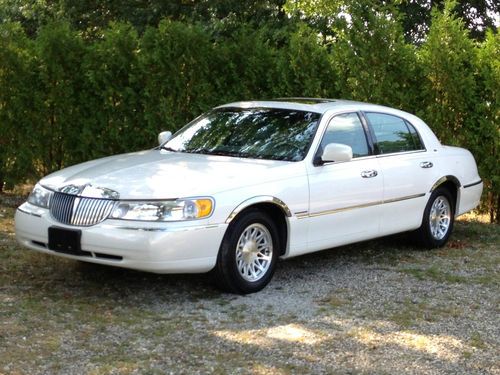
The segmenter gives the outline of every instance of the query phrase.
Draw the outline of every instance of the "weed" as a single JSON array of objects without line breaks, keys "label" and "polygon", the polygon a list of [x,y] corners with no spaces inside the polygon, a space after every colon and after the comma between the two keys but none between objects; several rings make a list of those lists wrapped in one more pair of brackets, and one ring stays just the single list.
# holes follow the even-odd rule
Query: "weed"
[{"label": "weed", "polygon": [[474,332],[471,336],[469,340],[469,344],[473,347],[477,349],[486,349],[487,347],[486,343],[485,342],[481,337],[481,336],[478,332]]}]

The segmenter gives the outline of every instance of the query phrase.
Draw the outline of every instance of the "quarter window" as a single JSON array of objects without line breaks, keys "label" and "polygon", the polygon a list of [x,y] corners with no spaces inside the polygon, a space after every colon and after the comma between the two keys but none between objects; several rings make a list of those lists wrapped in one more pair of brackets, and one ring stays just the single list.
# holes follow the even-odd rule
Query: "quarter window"
[{"label": "quarter window", "polygon": [[353,152],[353,158],[369,155],[369,151],[365,134],[362,124],[357,113],[348,113],[344,114],[338,115],[331,120],[321,142],[319,153],[321,153],[325,146],[330,143],[338,143],[347,145],[351,147]]},{"label": "quarter window", "polygon": [[396,153],[419,150],[423,149],[423,146],[417,133],[414,127],[401,118],[396,116],[378,113],[366,113],[367,118],[372,127],[374,134],[377,147],[380,154]]},{"label": "quarter window", "polygon": [[414,126],[407,122],[406,123],[406,124],[409,130],[416,148],[416,150],[423,150],[424,148],[424,147],[420,138]]}]

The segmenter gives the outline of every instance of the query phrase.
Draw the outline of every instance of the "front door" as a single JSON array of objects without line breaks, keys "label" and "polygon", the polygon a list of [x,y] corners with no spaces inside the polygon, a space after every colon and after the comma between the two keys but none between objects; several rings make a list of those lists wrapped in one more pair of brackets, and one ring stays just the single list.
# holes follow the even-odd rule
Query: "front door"
[{"label": "front door", "polygon": [[348,162],[334,162],[308,166],[310,193],[309,211],[303,218],[309,220],[308,245],[308,251],[318,250],[375,237],[379,234],[379,223],[380,205],[383,199],[383,179],[379,171],[378,159],[373,155],[367,142],[366,131],[357,112],[351,112],[334,116],[330,121],[321,141],[317,154],[321,154],[323,148],[330,143],[346,144],[353,149],[353,159]]}]

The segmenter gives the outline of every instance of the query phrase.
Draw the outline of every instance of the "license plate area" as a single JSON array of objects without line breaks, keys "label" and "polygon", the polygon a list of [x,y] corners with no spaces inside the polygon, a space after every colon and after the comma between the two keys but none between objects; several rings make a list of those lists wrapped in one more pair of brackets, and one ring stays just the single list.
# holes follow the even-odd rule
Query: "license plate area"
[{"label": "license plate area", "polygon": [[48,227],[48,246],[51,250],[62,253],[74,255],[85,255],[88,253],[81,250],[81,230],[75,230],[57,227]]}]

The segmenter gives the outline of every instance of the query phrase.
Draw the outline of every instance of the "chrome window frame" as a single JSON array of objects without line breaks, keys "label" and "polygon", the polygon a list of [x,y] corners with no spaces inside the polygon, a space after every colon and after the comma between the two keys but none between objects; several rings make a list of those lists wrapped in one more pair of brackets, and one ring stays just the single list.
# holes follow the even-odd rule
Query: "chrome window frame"
[{"label": "chrome window frame", "polygon": [[[410,121],[403,117],[394,114],[381,111],[374,111],[369,110],[365,111],[360,111],[361,115],[365,118],[367,125],[369,129],[369,134],[372,138],[372,141],[375,149],[374,153],[376,157],[385,157],[397,155],[418,153],[427,152],[427,148],[423,139],[420,134],[417,127],[413,125]],[[381,153],[377,145],[377,141],[373,127],[367,116],[370,113],[379,114],[396,117],[403,121],[408,130],[408,131],[411,136],[411,132],[407,125],[412,126],[421,142],[423,149],[403,151],[398,152],[386,153]]]},{"label": "chrome window frame", "polygon": [[350,162],[354,161],[363,160],[370,158],[376,157],[374,146],[368,126],[361,111],[356,109],[351,109],[342,111],[333,114],[326,120],[326,124],[320,135],[318,129],[316,135],[319,139],[314,151],[311,162],[314,167],[320,167],[333,164],[347,163],[343,161],[336,162],[334,161],[330,162],[326,162],[322,164],[316,164],[317,156],[323,140],[330,124],[332,120],[336,117],[340,115],[349,114],[353,113],[357,115],[360,121],[365,137],[369,154],[365,156],[353,157]]}]

